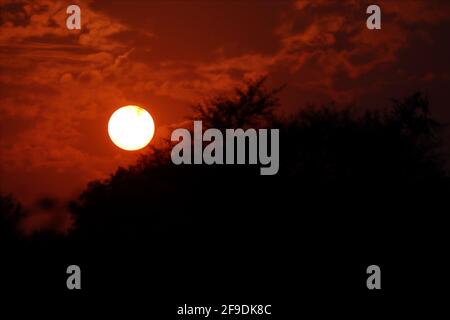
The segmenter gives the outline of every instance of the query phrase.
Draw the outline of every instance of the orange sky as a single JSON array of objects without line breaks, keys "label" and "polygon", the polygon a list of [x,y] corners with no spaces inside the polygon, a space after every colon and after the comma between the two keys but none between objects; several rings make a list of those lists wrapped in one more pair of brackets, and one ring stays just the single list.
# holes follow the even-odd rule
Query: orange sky
[{"label": "orange sky", "polygon": [[[269,75],[269,85],[287,85],[281,96],[283,105],[281,112],[291,112],[309,103],[319,103],[333,100],[367,106],[386,105],[392,97],[400,98],[418,89],[429,93],[436,116],[443,121],[450,121],[450,112],[446,102],[450,101],[450,65],[448,59],[450,55],[450,1],[370,1],[382,7],[382,31],[370,31],[365,28],[367,2],[356,0],[341,1],[321,0],[278,1],[274,0],[206,1],[49,1],[1,1],[0,40],[0,149],[0,190],[13,193],[16,198],[30,205],[39,196],[49,195],[64,199],[74,197],[89,180],[108,176],[119,165],[125,166],[133,161],[137,154],[119,150],[110,141],[107,135],[107,121],[112,112],[120,106],[132,104],[145,106],[155,119],[157,130],[182,120],[189,112],[190,105],[216,93],[229,89],[247,78]],[[81,8],[82,31],[68,30],[65,26],[66,6],[77,3]]]}]

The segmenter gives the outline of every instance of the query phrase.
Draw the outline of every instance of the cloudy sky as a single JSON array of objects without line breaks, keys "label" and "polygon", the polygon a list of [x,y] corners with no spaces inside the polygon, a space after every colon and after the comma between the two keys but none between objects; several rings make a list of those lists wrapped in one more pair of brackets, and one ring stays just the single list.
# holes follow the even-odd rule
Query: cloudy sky
[{"label": "cloudy sky", "polygon": [[[281,95],[282,106],[280,112],[288,114],[310,103],[321,103],[333,100],[343,104],[352,103],[362,107],[386,106],[392,98],[401,98],[420,89],[429,94],[436,117],[442,121],[450,121],[450,42],[450,2],[442,0],[398,0],[384,1],[340,0],[306,0],[290,1],[270,0],[164,1],[160,0],[100,1],[16,1],[0,0],[0,191],[13,193],[15,197],[30,206],[38,197],[49,196],[65,199],[76,196],[88,181],[108,176],[119,165],[125,166],[133,162],[139,154],[118,150],[107,137],[107,122],[112,112],[120,106],[132,104],[142,105],[152,113],[160,135],[164,128],[180,121],[189,114],[191,105],[215,94],[228,90],[245,80],[268,74],[268,85],[287,85]],[[365,27],[367,5],[377,3],[382,9],[382,30],[370,31]],[[67,30],[66,25],[66,7],[77,3],[81,9],[81,30]]]}]

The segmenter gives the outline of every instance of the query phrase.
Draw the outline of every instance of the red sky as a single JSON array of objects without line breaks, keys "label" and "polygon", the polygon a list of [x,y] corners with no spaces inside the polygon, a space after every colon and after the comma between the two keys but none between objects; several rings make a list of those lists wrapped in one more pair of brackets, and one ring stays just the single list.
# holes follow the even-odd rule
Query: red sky
[{"label": "red sky", "polygon": [[[443,0],[340,1],[320,0],[278,1],[274,0],[190,1],[133,0],[129,1],[1,1],[0,40],[0,191],[11,193],[29,206],[39,197],[48,195],[63,199],[74,197],[88,181],[108,176],[117,166],[131,164],[138,154],[121,151],[112,144],[107,135],[107,121],[112,112],[120,106],[134,104],[143,106],[151,112],[159,129],[181,121],[190,111],[190,105],[214,94],[231,88],[246,79],[268,74],[270,86],[288,85],[281,95],[283,105],[280,112],[290,113],[310,103],[336,101],[370,107],[388,104],[392,97],[400,98],[421,89],[430,95],[434,113],[442,121],[450,121],[450,62],[450,2]],[[375,3],[382,8],[382,30],[368,31],[365,26],[367,5]],[[69,4],[77,4],[81,7],[82,31],[68,30],[65,25],[66,9]]]}]

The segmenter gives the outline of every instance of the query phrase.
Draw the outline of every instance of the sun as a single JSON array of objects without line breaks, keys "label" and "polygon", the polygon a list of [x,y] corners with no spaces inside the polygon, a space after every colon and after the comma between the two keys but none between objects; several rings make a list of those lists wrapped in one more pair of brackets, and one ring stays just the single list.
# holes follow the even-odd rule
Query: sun
[{"label": "sun", "polygon": [[138,106],[130,105],[119,108],[115,111],[109,119],[108,130],[109,135],[113,143],[120,148],[125,150],[132,151],[141,149],[150,143],[154,135],[155,127],[153,119],[148,111]]}]

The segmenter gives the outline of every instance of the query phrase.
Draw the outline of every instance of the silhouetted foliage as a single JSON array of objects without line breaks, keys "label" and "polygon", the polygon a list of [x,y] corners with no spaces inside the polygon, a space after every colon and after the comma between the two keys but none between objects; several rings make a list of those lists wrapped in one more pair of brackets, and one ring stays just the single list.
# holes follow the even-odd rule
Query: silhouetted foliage
[{"label": "silhouetted foliage", "polygon": [[[171,235],[198,230],[230,230],[260,222],[271,224],[283,216],[286,220],[313,214],[314,201],[344,199],[350,195],[358,198],[345,205],[349,212],[356,213],[354,205],[373,200],[375,193],[378,198],[376,207],[394,206],[388,203],[394,199],[403,205],[407,198],[428,193],[435,189],[448,191],[448,180],[443,168],[439,151],[439,124],[430,116],[427,98],[418,92],[402,101],[394,101],[391,109],[375,111],[331,105],[304,109],[296,115],[284,120],[276,117],[274,112],[279,103],[275,92],[264,88],[264,79],[247,84],[228,97],[223,96],[196,107],[192,120],[203,120],[205,127],[228,128],[268,127],[281,129],[280,172],[274,177],[260,177],[257,165],[212,166],[200,165],[174,166],[170,160],[170,146],[155,150],[130,168],[119,168],[108,180],[91,182],[71,208],[76,218],[75,236],[89,235],[101,242],[123,244],[126,239],[137,241],[165,232]],[[269,213],[269,208],[295,207],[300,199],[304,208],[293,215]],[[324,209],[320,202],[315,209]]]},{"label": "silhouetted foliage", "polygon": [[25,212],[21,205],[10,195],[6,195],[0,194],[0,242],[10,241],[17,237],[18,233],[18,224],[20,220],[25,214]]},{"label": "silhouetted foliage", "polygon": [[218,96],[203,103],[194,106],[194,114],[191,119],[194,120],[203,120],[203,127],[220,129],[233,128],[264,127],[271,124],[274,118],[274,109],[279,106],[279,101],[277,95],[281,88],[269,91],[264,87],[265,77],[254,81],[248,81],[244,87],[236,88],[233,94]]},{"label": "silhouetted foliage", "polygon": [[[102,290],[146,282],[145,274],[150,274],[151,288],[186,290],[189,295],[191,288],[200,287],[206,292],[217,287],[213,273],[222,270],[220,291],[224,286],[232,290],[244,283],[255,292],[264,292],[266,275],[277,270],[278,276],[273,281],[290,282],[298,267],[298,257],[321,258],[323,269],[333,263],[371,263],[384,260],[386,256],[428,254],[443,241],[442,213],[448,211],[449,182],[440,152],[440,124],[431,117],[428,100],[424,95],[417,93],[401,101],[393,101],[392,107],[376,111],[332,105],[306,108],[286,119],[276,117],[277,92],[264,89],[264,80],[248,83],[229,96],[220,96],[196,107],[192,120],[203,120],[204,127],[214,127],[218,129],[260,127],[280,129],[280,170],[275,176],[260,176],[259,165],[174,165],[170,160],[171,143],[153,148],[135,164],[127,168],[120,167],[108,179],[90,182],[78,198],[69,204],[75,223],[68,237],[53,237],[47,233],[34,235],[30,251],[37,256],[46,251],[52,259],[60,259],[65,266],[76,261],[87,263],[91,274],[96,274],[95,285]],[[126,283],[115,283],[116,272],[126,275]],[[15,212],[14,205],[2,202],[7,212]],[[426,230],[434,230],[427,237],[425,246],[422,234]],[[52,207],[55,203],[44,201],[41,206]],[[317,264],[310,264],[316,273]]]},{"label": "silhouetted foliage", "polygon": [[443,161],[440,151],[439,133],[441,126],[431,118],[428,109],[428,99],[419,93],[417,93],[401,102],[395,100],[392,109],[375,111],[347,108],[341,109],[333,105],[316,108],[311,107],[299,113],[294,119],[279,125],[284,131],[282,143],[287,147],[283,149],[285,162],[285,168],[289,169],[291,175],[300,175],[303,179],[307,178],[311,181],[328,181],[332,180],[344,182],[350,179],[365,180],[365,183],[386,181],[404,183],[411,181],[418,183],[423,179],[436,179],[445,177]]}]

